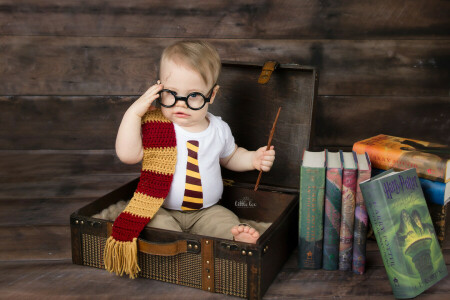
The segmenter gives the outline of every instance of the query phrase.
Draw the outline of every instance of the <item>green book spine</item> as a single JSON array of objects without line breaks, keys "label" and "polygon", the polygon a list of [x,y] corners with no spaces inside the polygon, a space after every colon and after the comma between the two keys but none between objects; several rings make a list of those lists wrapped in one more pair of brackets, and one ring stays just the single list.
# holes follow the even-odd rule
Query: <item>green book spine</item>
[{"label": "green book spine", "polygon": [[323,212],[325,189],[325,167],[321,168],[312,168],[301,166],[301,173],[300,194],[299,217],[299,268],[304,269],[317,269],[321,268],[322,258],[323,230]]},{"label": "green book spine", "polygon": [[365,199],[368,212],[393,292],[396,298],[410,298],[415,297],[433,285],[447,275],[447,270],[440,247],[435,234],[431,220],[415,169],[410,169],[405,171],[384,173],[360,184],[361,190]]}]

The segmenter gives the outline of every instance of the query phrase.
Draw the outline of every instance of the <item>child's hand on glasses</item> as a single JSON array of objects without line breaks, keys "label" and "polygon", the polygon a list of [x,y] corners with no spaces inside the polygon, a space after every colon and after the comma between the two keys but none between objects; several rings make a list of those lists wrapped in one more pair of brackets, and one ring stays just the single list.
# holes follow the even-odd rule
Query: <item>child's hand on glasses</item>
[{"label": "child's hand on glasses", "polygon": [[130,106],[129,110],[136,114],[139,118],[142,118],[145,113],[149,110],[153,110],[157,109],[155,107],[151,105],[159,96],[159,92],[163,89],[163,85],[161,84],[159,80],[158,80],[156,84],[152,86],[138,99]]}]

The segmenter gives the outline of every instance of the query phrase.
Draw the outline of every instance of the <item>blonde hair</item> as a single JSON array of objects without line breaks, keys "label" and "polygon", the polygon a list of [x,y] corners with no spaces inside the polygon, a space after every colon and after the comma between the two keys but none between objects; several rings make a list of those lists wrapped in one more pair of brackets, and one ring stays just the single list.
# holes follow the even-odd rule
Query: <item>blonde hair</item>
[{"label": "blonde hair", "polygon": [[188,40],[175,43],[165,49],[162,54],[160,64],[160,71],[164,60],[171,60],[177,63],[181,62],[200,74],[202,78],[207,85],[216,83],[220,74],[221,66],[221,61],[218,53],[214,47],[209,43],[205,41],[195,40]]}]

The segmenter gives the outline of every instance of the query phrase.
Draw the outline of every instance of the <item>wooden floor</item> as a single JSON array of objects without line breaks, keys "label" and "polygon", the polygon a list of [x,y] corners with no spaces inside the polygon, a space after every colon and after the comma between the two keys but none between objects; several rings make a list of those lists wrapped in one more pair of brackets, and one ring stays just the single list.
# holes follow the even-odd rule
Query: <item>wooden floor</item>
[{"label": "wooden floor", "polygon": [[[0,298],[13,299],[92,298],[100,299],[111,298],[136,299],[219,299],[232,298],[224,295],[214,294],[191,288],[145,279],[132,280],[115,276],[103,270],[71,264],[69,216],[72,212],[97,198],[139,176],[139,166],[125,166],[116,160],[113,151],[95,151],[0,151]],[[306,271],[297,269],[295,252],[290,258],[267,291],[264,299],[394,299],[375,241],[368,244],[368,267],[365,275],[356,275],[349,272],[331,271]],[[450,275],[415,299],[450,299]],[[450,274],[450,240],[443,245],[445,258]]]}]

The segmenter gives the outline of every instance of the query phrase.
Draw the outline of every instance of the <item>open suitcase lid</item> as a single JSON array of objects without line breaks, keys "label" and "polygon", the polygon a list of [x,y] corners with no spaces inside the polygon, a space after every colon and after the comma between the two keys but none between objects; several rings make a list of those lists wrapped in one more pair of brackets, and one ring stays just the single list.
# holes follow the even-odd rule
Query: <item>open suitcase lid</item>
[{"label": "open suitcase lid", "polygon": [[[308,149],[313,132],[312,124],[314,100],[317,92],[318,76],[315,68],[302,66],[295,64],[281,64],[276,67],[267,83],[263,84],[257,83],[263,69],[263,64],[246,64],[230,62],[223,62],[221,74],[218,81],[220,89],[213,105],[210,105],[209,110],[214,115],[219,116],[228,123],[235,138],[236,144],[249,150],[255,150],[262,146],[266,146],[279,107],[282,107],[273,138],[272,143],[275,147],[276,157],[274,165],[269,173],[264,172],[259,187],[270,186],[295,191],[299,191],[301,157],[304,149]],[[234,172],[223,169],[222,173],[225,180],[230,180],[241,183],[255,184],[258,176],[258,171],[246,172]]]}]

